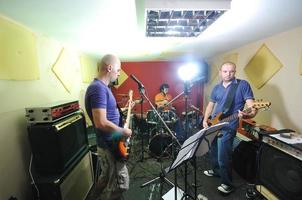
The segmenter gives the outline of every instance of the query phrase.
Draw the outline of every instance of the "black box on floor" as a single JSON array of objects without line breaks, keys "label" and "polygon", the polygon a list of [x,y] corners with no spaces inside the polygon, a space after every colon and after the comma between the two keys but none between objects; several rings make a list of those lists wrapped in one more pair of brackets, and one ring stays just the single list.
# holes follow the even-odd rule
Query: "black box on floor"
[{"label": "black box on floor", "polygon": [[93,184],[94,179],[92,165],[91,154],[87,149],[78,156],[78,157],[62,174],[54,176],[36,175],[34,179],[34,184],[32,186],[34,194],[36,200],[84,200],[86,197]]},{"label": "black box on floor", "polygon": [[236,172],[244,179],[248,182],[250,183],[254,183],[256,182],[258,166],[257,161],[260,145],[261,147],[261,142],[255,141],[251,141],[247,142],[245,141],[241,141],[238,146],[234,149],[233,156],[233,167]]}]

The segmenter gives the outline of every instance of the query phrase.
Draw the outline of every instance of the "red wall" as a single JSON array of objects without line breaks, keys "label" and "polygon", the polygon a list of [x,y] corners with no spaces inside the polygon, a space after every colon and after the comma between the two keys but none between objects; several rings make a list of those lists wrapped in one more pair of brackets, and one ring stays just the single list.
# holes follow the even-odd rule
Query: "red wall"
[{"label": "red wall", "polygon": [[[159,62],[122,62],[122,68],[126,73],[129,77],[118,89],[113,88],[113,92],[116,98],[119,105],[123,107],[128,98],[120,96],[123,94],[127,94],[130,89],[132,89],[134,93],[133,94],[133,99],[139,99],[140,96],[137,83],[129,76],[132,74],[140,80],[145,87],[146,94],[154,106],[154,97],[159,91],[160,86],[162,83],[166,83],[170,85],[169,92],[173,98],[184,91],[184,83],[179,77],[177,72],[179,67],[185,63],[183,62],[167,62],[161,61]],[[193,104],[195,106],[202,109],[203,105],[203,85],[201,81],[193,85],[188,96],[189,101],[188,102],[189,105]],[[177,99],[173,105],[177,110],[178,115],[185,110],[184,94]],[[143,104],[143,111],[145,112],[151,108],[148,102],[145,100]],[[139,104],[133,108],[133,113],[140,113],[141,109]]]}]

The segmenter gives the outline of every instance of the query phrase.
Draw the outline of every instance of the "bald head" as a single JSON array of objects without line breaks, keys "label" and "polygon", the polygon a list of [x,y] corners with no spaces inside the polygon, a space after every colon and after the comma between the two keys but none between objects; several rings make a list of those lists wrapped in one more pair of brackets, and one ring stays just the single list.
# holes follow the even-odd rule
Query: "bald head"
[{"label": "bald head", "polygon": [[102,71],[106,69],[106,67],[110,65],[114,67],[115,68],[119,67],[121,66],[121,62],[120,62],[119,58],[114,55],[110,54],[106,54],[108,55],[103,56],[103,58],[99,61],[97,65],[98,69],[98,71]]}]

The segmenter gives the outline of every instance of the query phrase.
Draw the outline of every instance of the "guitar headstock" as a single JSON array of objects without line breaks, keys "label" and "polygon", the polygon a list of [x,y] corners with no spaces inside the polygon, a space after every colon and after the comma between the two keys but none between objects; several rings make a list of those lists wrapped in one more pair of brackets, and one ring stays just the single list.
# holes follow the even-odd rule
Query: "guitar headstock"
[{"label": "guitar headstock", "polygon": [[263,109],[261,108],[268,109],[270,107],[271,103],[272,102],[266,101],[264,101],[261,99],[257,100],[255,100],[253,106],[253,108],[258,109]]},{"label": "guitar headstock", "polygon": [[128,93],[129,99],[131,102],[132,100],[133,94],[133,90],[130,89]]}]

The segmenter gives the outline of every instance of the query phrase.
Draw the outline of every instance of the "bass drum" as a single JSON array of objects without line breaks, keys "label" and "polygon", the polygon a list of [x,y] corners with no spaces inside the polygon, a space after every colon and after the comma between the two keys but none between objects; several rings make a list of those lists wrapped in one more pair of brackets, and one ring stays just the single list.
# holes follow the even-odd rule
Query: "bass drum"
[{"label": "bass drum", "polygon": [[162,157],[167,157],[171,155],[172,139],[172,137],[167,133],[160,133],[155,135],[154,135],[150,141],[149,148],[150,151],[152,156],[159,158]]}]

